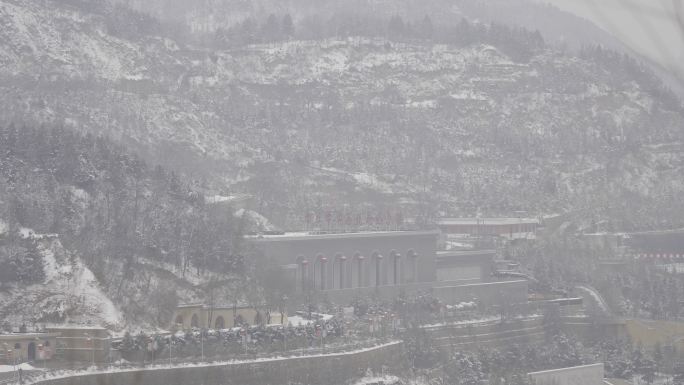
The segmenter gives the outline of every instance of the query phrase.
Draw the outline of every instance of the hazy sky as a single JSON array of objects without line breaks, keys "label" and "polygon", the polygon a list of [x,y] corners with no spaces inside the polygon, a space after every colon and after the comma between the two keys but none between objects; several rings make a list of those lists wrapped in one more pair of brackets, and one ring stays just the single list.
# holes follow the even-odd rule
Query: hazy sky
[{"label": "hazy sky", "polygon": [[621,40],[633,49],[661,64],[684,79],[684,23],[678,23],[676,8],[678,7],[683,18],[684,0],[539,0],[538,1],[553,4],[564,10],[588,19]]}]

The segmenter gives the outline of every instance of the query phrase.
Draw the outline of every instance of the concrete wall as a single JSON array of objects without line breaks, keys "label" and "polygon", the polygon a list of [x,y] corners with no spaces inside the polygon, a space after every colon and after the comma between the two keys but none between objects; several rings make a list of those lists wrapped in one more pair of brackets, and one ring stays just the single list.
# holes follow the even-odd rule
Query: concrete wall
[{"label": "concrete wall", "polygon": [[528,374],[534,385],[602,385],[604,376],[604,366],[601,362],[597,364],[573,367],[530,373]]},{"label": "concrete wall", "polygon": [[503,304],[508,305],[526,303],[528,299],[528,282],[525,280],[517,280],[513,281],[507,281],[480,283],[475,283],[459,285],[446,284],[439,282],[440,286],[433,288],[433,294],[442,301],[451,304],[468,301],[475,301],[485,306],[499,306]]},{"label": "concrete wall", "polygon": [[475,250],[471,251],[441,251],[437,252],[436,262],[437,276],[437,281],[451,281],[457,279],[476,279],[483,282],[491,281],[492,277],[492,273],[494,269],[494,262],[495,250]]},{"label": "concrete wall", "polygon": [[592,343],[599,339],[607,339],[615,341],[622,341],[630,339],[626,329],[625,323],[621,321],[607,322],[592,322],[591,318],[567,317],[562,317],[563,329],[565,332],[578,338],[585,343]]},{"label": "concrete wall", "polygon": [[485,306],[498,306],[504,301],[509,304],[520,303],[527,303],[528,281],[520,281],[507,281],[480,283],[471,281],[459,282],[431,282],[401,285],[397,286],[391,285],[376,287],[325,291],[320,294],[324,297],[335,303],[347,303],[358,297],[376,297],[382,299],[392,299],[401,294],[409,294],[428,291],[444,303],[453,304],[475,300]]},{"label": "concrete wall", "polygon": [[511,344],[525,344],[543,341],[545,332],[542,317],[507,320],[503,323],[498,320],[474,323],[463,323],[430,325],[423,328],[430,336],[433,346],[448,357],[455,351],[464,350],[474,351],[487,347],[499,348]]},{"label": "concrete wall", "polygon": [[102,374],[93,374],[41,381],[37,384],[46,385],[217,385],[242,385],[246,384],[277,385],[296,383],[312,385],[340,385],[348,383],[350,379],[361,377],[368,368],[379,373],[384,367],[400,368],[403,361],[403,349],[400,341],[378,347],[355,352],[303,357],[284,358],[240,363],[220,364],[202,367],[195,367],[164,369],[135,370]]}]

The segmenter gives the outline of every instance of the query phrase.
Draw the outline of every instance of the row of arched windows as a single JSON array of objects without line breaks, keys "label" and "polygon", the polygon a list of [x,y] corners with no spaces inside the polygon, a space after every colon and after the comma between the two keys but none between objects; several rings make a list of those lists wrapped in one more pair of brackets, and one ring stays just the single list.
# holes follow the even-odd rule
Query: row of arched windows
[{"label": "row of arched windows", "polygon": [[321,253],[310,259],[302,255],[297,258],[297,273],[298,289],[305,291],[310,289],[325,290],[330,290],[391,285],[399,285],[418,281],[418,255],[412,248],[403,255],[394,249],[385,255],[376,250],[367,256],[357,251],[353,256],[347,256],[341,253],[337,253],[331,258]]},{"label": "row of arched windows", "polygon": [[[261,311],[257,311],[254,318],[252,325],[258,325],[271,322],[271,316],[269,311],[264,316]],[[224,317],[219,315],[215,318],[213,327],[216,329],[225,329],[226,325]],[[192,314],[190,326],[193,328],[199,328],[200,326],[199,318],[197,314]],[[247,323],[243,316],[240,314],[236,314],[233,325],[241,325]],[[182,325],[184,320],[182,315],[178,315],[175,320],[176,324]]]}]

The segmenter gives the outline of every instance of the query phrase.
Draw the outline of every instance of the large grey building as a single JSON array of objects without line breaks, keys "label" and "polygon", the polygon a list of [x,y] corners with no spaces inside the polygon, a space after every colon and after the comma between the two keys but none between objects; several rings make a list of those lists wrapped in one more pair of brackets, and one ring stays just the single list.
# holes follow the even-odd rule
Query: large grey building
[{"label": "large grey building", "polygon": [[330,234],[288,233],[277,235],[266,235],[250,239],[254,245],[270,259],[281,266],[295,283],[297,290],[312,288],[320,290],[330,290],[407,284],[425,282],[432,282],[436,280],[435,256],[438,233],[430,231],[389,231]]}]

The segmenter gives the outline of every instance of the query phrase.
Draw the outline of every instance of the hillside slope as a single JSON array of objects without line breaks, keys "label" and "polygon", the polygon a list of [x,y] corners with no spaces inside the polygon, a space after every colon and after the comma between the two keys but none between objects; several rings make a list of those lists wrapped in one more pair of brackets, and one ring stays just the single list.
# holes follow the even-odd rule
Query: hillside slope
[{"label": "hillside slope", "polygon": [[[88,324],[99,324],[118,329],[123,325],[124,318],[117,306],[101,291],[99,283],[88,267],[84,266],[80,259],[69,253],[64,249],[56,235],[39,235],[28,229],[23,229],[22,235],[23,241],[19,243],[35,251],[32,256],[42,261],[42,275],[39,266],[33,276],[22,277],[18,282],[9,283],[3,282],[0,292],[0,320],[16,327],[22,324],[31,325],[36,322],[48,323],[53,322],[60,322]],[[16,260],[16,265],[26,264],[26,254]],[[4,247],[3,249],[1,262],[5,262]],[[9,266],[3,263],[3,269]],[[6,235],[3,231],[0,236]]]},{"label": "hillside slope", "polygon": [[238,215],[227,197],[212,194],[205,198],[206,189],[160,167],[151,168],[104,137],[84,136],[67,129],[8,125],[0,128],[0,306],[0,324],[6,322],[16,327],[22,323],[79,322],[100,322],[116,329],[127,327],[166,327],[178,302],[196,302],[214,300],[218,303],[242,303],[250,292],[254,294],[252,269],[257,262],[241,242],[241,234],[252,230],[253,213],[243,210]]},{"label": "hillside slope", "polygon": [[[194,48],[175,41],[158,30],[123,33],[108,27],[122,9],[85,7],[80,1],[50,3],[50,7],[24,0],[6,0],[0,3],[0,62],[5,64],[0,71],[0,119],[69,125],[87,132],[104,133],[144,154],[146,158],[208,179],[212,185],[255,196],[257,210],[284,227],[300,227],[309,211],[378,202],[414,215],[471,215],[477,212],[493,215],[522,210],[532,213],[585,210],[614,218],[621,227],[644,227],[681,222],[681,205],[672,197],[682,190],[682,114],[680,102],[659,87],[658,80],[630,60],[603,50],[586,50],[581,57],[567,56],[546,47],[534,34],[464,23],[444,28],[437,39],[388,39],[363,37],[278,41],[229,49]],[[625,205],[635,208],[625,217]],[[438,208],[425,213],[425,206]]]}]

